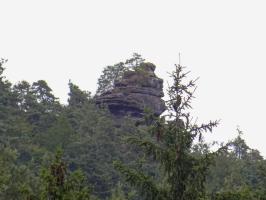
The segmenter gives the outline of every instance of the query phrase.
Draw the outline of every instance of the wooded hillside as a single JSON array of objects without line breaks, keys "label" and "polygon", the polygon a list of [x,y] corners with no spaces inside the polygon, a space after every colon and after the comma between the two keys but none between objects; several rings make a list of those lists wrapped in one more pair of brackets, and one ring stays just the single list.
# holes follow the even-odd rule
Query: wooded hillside
[{"label": "wooded hillside", "polygon": [[[181,65],[174,66],[171,75],[173,83],[167,90],[166,101],[158,107],[159,113],[166,109],[162,115],[155,114],[157,102],[161,103],[161,94],[156,96],[155,104],[150,107],[140,103],[134,104],[134,112],[120,112],[119,116],[114,114],[107,102],[99,103],[99,98],[114,91],[116,96],[125,95],[127,85],[122,85],[125,74],[130,75],[142,74],[142,82],[135,80],[139,85],[129,91],[134,92],[152,91],[146,88],[153,86],[160,90],[160,86],[155,80],[161,80],[154,74],[149,74],[142,68],[145,61],[140,55],[134,54],[132,58],[120,63],[106,67],[98,82],[98,89],[95,95],[81,89],[75,83],[69,82],[68,105],[61,104],[45,80],[40,80],[30,83],[25,80],[12,84],[5,75],[3,70],[9,65],[3,58],[0,63],[0,199],[7,200],[19,199],[32,200],[38,199],[65,200],[101,199],[118,200],[245,200],[261,200],[266,199],[266,161],[257,149],[251,149],[242,137],[243,133],[238,128],[235,138],[218,145],[218,150],[214,151],[212,145],[204,142],[204,133],[210,131],[215,135],[215,127],[219,125],[219,121],[214,120],[204,124],[196,124],[192,118],[190,112],[196,86],[196,80],[186,80],[187,73]],[[149,78],[154,81],[149,82]]]}]

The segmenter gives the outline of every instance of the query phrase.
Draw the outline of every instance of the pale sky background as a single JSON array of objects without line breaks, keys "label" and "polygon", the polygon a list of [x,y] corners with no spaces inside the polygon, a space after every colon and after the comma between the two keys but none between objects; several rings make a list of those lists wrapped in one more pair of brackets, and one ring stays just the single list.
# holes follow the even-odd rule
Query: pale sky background
[{"label": "pale sky background", "polygon": [[226,141],[235,137],[237,125],[243,130],[248,145],[259,150],[266,157],[265,130],[266,96],[265,92],[266,81],[265,77],[266,55],[266,2],[255,0],[250,1],[240,0],[197,0],[193,1],[189,0],[131,0],[71,0],[0,0],[0,57],[8,59],[6,74],[7,78],[14,83],[20,80],[26,80],[31,82],[41,79],[45,79],[62,102],[67,102],[68,84],[69,78],[82,89],[94,93],[96,89],[97,79],[104,67],[122,61],[131,56],[133,52],[138,52],[149,61],[157,65],[156,74],[166,81],[169,80],[167,72],[174,70],[174,64],[178,62],[178,53],[181,52],[181,64],[186,65],[191,72],[191,77],[200,77],[193,110],[194,116],[198,116],[198,122],[221,119],[221,123],[214,133],[206,136],[208,140]]}]

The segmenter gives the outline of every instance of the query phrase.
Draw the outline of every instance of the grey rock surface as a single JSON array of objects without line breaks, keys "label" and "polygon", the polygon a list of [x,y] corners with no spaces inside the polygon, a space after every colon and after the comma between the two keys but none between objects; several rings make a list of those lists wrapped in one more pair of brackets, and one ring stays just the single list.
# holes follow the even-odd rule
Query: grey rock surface
[{"label": "grey rock surface", "polygon": [[164,95],[163,90],[163,80],[157,77],[154,72],[156,67],[151,63],[143,63],[133,71],[126,71],[123,76],[121,80],[115,82],[113,89],[101,95],[96,98],[96,103],[102,105],[107,105],[111,113],[118,117],[129,116],[140,118],[144,115],[144,110],[147,109],[151,110],[154,114],[158,116],[164,112],[166,108],[165,103],[162,99]]}]

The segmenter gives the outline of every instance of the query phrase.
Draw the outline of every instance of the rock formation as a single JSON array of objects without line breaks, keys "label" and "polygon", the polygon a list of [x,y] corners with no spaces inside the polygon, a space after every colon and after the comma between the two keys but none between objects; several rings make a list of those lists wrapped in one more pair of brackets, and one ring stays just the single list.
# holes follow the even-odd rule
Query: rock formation
[{"label": "rock formation", "polygon": [[139,118],[143,116],[146,108],[151,110],[155,115],[159,116],[165,109],[165,103],[161,98],[164,96],[163,91],[163,80],[157,77],[154,72],[156,67],[151,63],[143,63],[133,71],[126,71],[121,79],[114,83],[114,88],[107,92],[96,98],[96,104],[102,104],[107,105],[111,113],[116,116],[121,117],[129,115],[130,116]]}]

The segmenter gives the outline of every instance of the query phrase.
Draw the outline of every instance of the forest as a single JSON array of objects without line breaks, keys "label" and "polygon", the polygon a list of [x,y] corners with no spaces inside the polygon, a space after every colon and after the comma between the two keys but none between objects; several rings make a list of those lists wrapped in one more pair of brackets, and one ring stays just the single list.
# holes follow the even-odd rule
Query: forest
[{"label": "forest", "polygon": [[[24,80],[12,84],[5,75],[5,68],[9,66],[7,60],[1,58],[0,65],[0,200],[7,200],[266,200],[266,161],[258,150],[250,148],[243,138],[243,133],[240,128],[235,131],[235,138],[223,143],[209,143],[204,140],[204,133],[211,132],[215,135],[215,130],[219,125],[219,121],[212,119],[204,124],[197,124],[191,115],[192,104],[197,83],[197,79],[190,80],[186,77],[189,72],[179,64],[173,66],[173,70],[170,74],[173,83],[167,88],[165,83],[165,99],[160,109],[166,110],[161,114],[155,114],[152,109],[144,106],[138,113],[134,109],[134,115],[118,114],[107,105],[99,103],[99,98],[113,90],[117,91],[115,87],[126,88],[125,84],[122,80],[124,76],[134,76],[139,73],[143,78],[137,83],[147,88],[146,77],[151,77],[160,83],[159,78],[146,72],[142,66],[148,66],[154,70],[152,65],[148,63],[137,53],[127,60],[105,67],[98,81],[98,88],[96,94],[80,89],[78,85],[69,80],[68,104],[62,104],[44,79],[31,83]],[[115,109],[121,105],[116,100]],[[120,95],[119,90],[115,97]]]}]

